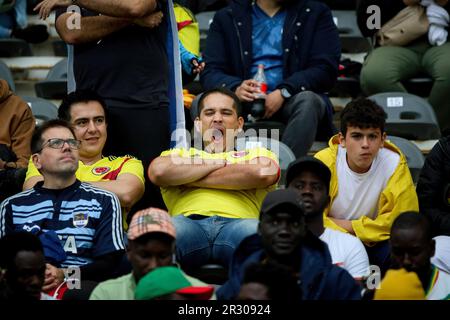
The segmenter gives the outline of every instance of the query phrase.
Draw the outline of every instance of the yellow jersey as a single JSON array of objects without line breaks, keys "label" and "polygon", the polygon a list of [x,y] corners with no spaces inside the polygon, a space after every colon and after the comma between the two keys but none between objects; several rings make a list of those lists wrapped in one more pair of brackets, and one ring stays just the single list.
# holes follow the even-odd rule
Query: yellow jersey
[{"label": "yellow jersey", "polygon": [[[186,216],[193,214],[197,214],[207,216],[212,216],[216,215],[229,218],[259,218],[259,213],[262,202],[268,192],[276,189],[276,183],[268,187],[245,190],[226,190],[206,188],[179,186],[163,187],[161,189],[163,199],[171,215],[174,216],[182,214]],[[226,160],[227,164],[236,164],[248,162],[259,157],[263,157],[271,159],[277,165],[278,175],[280,172],[278,158],[274,153],[264,148],[261,147],[242,151],[235,151],[220,153],[210,153],[193,148],[188,149],[173,149],[162,152],[161,156],[169,156],[173,154],[181,157],[190,158],[199,158],[207,160],[214,160],[221,159]]]}]

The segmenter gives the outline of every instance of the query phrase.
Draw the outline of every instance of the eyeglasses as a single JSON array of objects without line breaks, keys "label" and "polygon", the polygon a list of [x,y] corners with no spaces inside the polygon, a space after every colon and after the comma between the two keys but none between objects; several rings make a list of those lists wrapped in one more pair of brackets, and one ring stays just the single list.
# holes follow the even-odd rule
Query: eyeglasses
[{"label": "eyeglasses", "polygon": [[54,149],[62,149],[65,143],[67,143],[70,148],[76,150],[80,149],[81,141],[74,139],[69,139],[51,138],[53,139],[48,139],[42,146],[40,150],[38,152],[42,151],[46,146],[47,146]]}]

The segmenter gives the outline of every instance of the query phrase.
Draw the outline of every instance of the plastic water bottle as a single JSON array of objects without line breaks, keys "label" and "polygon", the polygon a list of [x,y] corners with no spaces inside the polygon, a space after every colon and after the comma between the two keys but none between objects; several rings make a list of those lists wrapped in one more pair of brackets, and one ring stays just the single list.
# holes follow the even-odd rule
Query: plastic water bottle
[{"label": "plastic water bottle", "polygon": [[267,83],[266,78],[264,72],[264,67],[263,63],[258,65],[258,70],[254,77],[254,81],[255,80],[259,83],[260,89],[260,93],[255,93],[255,99],[252,106],[251,111],[251,115],[255,118],[260,118],[264,115],[265,111],[265,104],[267,89]]}]

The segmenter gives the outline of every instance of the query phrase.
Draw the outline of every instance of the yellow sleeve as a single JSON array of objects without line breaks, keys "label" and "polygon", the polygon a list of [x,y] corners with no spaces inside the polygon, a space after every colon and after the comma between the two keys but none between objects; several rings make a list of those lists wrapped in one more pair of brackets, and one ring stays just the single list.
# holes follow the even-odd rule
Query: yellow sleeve
[{"label": "yellow sleeve", "polygon": [[125,162],[119,174],[117,175],[119,176],[122,174],[127,173],[132,174],[138,177],[143,184],[145,183],[144,174],[144,169],[141,161],[135,158],[130,158],[129,160]]},{"label": "yellow sleeve", "polygon": [[194,14],[190,10],[185,7],[178,5],[173,6],[177,24],[182,27],[178,31],[178,36],[181,42],[186,49],[190,52],[198,56],[199,56],[200,52],[200,34],[198,22],[196,20]]},{"label": "yellow sleeve", "polygon": [[37,176],[41,176],[40,172],[38,171],[33,162],[31,158],[31,156],[28,163],[28,168],[26,174],[25,181],[26,181],[33,177]]},{"label": "yellow sleeve", "polygon": [[387,240],[390,236],[390,231],[393,221],[402,213],[408,211],[419,211],[418,199],[412,179],[404,157],[402,155],[401,162],[389,181],[385,189],[380,196],[378,207],[378,216],[374,220],[367,217],[361,217],[360,219],[352,221],[352,225],[356,235],[362,241],[369,245],[372,243]]}]

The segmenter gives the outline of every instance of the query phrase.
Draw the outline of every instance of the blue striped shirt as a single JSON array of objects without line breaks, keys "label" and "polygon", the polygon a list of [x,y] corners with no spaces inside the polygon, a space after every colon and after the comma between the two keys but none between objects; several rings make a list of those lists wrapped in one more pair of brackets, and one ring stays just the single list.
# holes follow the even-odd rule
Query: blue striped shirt
[{"label": "blue striped shirt", "polygon": [[34,188],[20,193],[5,200],[0,207],[0,238],[6,234],[21,230],[25,224],[39,226],[43,232],[52,230],[56,232],[67,255],[67,259],[61,265],[62,267],[75,266],[81,266],[91,263],[95,257],[125,249],[120,204],[116,196],[112,193],[92,186],[77,180],[73,185],[61,190],[50,190],[42,187],[43,182],[39,182]]}]

